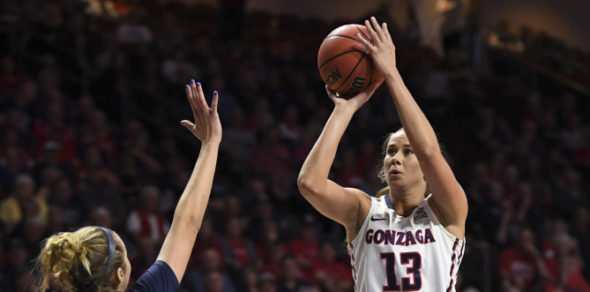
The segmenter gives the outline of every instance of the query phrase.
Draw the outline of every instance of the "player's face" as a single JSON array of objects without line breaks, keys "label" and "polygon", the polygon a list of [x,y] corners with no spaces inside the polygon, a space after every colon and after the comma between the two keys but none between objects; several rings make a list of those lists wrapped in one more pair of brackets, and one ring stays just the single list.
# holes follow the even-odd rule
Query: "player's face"
[{"label": "player's face", "polygon": [[403,186],[407,187],[424,182],[423,174],[418,161],[406,136],[405,132],[401,131],[391,135],[386,149],[383,163],[385,178],[390,187],[395,186],[399,187]]}]

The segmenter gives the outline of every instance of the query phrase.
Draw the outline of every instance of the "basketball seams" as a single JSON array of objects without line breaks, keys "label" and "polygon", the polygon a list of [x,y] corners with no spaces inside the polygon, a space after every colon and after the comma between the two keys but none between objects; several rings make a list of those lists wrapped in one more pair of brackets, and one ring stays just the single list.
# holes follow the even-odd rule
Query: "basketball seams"
[{"label": "basketball seams", "polygon": [[355,25],[355,27],[361,34],[364,38],[372,43],[373,43],[373,40],[362,31],[358,25]]},{"label": "basketball seams", "polygon": [[334,35],[330,35],[325,38],[326,39],[332,38],[335,37],[340,37],[349,39],[357,42],[363,45],[364,47],[364,43],[358,39],[347,35],[335,34]]},{"label": "basketball seams", "polygon": [[337,58],[347,54],[350,53],[357,52],[362,54],[363,56],[367,54],[366,53],[360,50],[356,49],[352,49],[340,53],[336,55],[335,55],[327,60],[317,68],[321,70],[321,68],[322,68],[330,62]]}]

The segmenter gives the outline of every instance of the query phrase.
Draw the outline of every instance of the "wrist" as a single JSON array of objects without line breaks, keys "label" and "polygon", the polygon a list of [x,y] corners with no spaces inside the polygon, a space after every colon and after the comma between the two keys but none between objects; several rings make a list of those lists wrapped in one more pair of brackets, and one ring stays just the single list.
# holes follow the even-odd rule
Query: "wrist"
[{"label": "wrist", "polygon": [[386,81],[387,80],[392,80],[396,81],[397,80],[401,80],[401,75],[398,69],[395,66],[386,72],[382,72],[382,74]]},{"label": "wrist", "polygon": [[352,104],[347,104],[345,105],[341,103],[337,104],[336,104],[333,111],[333,114],[338,115],[347,115],[352,116],[358,109],[357,107],[353,106],[350,105]]},{"label": "wrist", "polygon": [[210,138],[210,139],[206,141],[202,141],[202,148],[211,149],[218,149],[221,142],[221,138]]}]

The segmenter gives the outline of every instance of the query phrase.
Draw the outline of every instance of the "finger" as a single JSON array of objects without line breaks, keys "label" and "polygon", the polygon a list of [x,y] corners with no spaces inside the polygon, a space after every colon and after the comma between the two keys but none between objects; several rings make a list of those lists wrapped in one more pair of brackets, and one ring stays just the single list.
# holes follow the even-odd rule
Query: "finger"
[{"label": "finger", "polygon": [[196,84],[197,98],[197,102],[201,105],[199,106],[203,106],[203,108],[208,109],[208,107],[207,103],[205,99],[205,95],[204,95],[202,87],[199,81]]},{"label": "finger", "polygon": [[194,101],[196,97],[197,93],[195,89],[196,84],[194,79],[191,79],[190,82],[191,95],[193,100]]},{"label": "finger", "polygon": [[374,16],[373,15],[370,19],[371,25],[376,32],[378,32],[382,29],[381,28],[379,24]]},{"label": "finger", "polygon": [[368,21],[370,20],[365,20],[364,25],[365,23],[365,27],[368,31],[371,36],[371,38],[373,42],[377,42],[380,41],[380,40],[377,35],[370,22]]},{"label": "finger", "polygon": [[329,98],[333,101],[335,101],[336,96],[337,97],[335,92],[328,87],[328,85],[325,85],[325,88]]},{"label": "finger", "polygon": [[191,79],[188,86],[189,86],[189,91],[190,93],[189,100],[191,103],[191,107],[192,105],[193,113],[197,108],[197,103],[195,102],[196,98],[196,92],[194,89],[195,83],[194,79]]},{"label": "finger", "polygon": [[187,98],[190,100],[190,97],[192,94],[190,87],[188,84],[185,84],[185,90]]},{"label": "finger", "polygon": [[377,21],[375,17],[371,17],[371,23],[380,41],[382,41],[386,40],[386,37],[384,35],[384,33],[381,27]]},{"label": "finger", "polygon": [[183,120],[179,123],[181,123],[181,125],[188,129],[188,130],[192,132],[192,129],[196,126],[193,123],[187,120]]},{"label": "finger", "polygon": [[213,112],[217,112],[218,100],[219,96],[218,91],[215,90],[213,93],[212,103],[211,104],[211,108]]},{"label": "finger", "polygon": [[358,40],[362,42],[365,46],[367,48],[367,52],[365,53],[370,53],[374,47],[374,45],[368,40],[365,37],[364,38],[360,32],[356,34]]},{"label": "finger", "polygon": [[[190,86],[191,86],[192,100],[193,104],[194,102],[195,110],[202,110],[202,105],[200,101],[198,100],[200,99],[199,94],[198,87],[200,87],[200,83],[195,81],[194,79],[191,79]],[[197,111],[194,111],[195,115],[195,120]]]},{"label": "finger", "polygon": [[192,111],[195,112],[196,110],[196,106],[194,102],[193,93],[191,88],[192,87],[187,84],[185,86],[185,90],[187,98],[188,101]]},{"label": "finger", "polygon": [[330,89],[328,85],[325,85],[325,89],[328,95],[328,96],[335,95],[335,92],[334,91]]}]

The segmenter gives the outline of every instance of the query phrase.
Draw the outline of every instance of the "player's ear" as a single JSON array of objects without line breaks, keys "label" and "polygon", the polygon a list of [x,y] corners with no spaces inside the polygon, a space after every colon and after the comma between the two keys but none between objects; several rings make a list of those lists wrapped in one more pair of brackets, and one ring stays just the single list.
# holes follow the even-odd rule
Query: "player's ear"
[{"label": "player's ear", "polygon": [[125,273],[123,269],[120,266],[117,270],[117,278],[119,282],[119,283],[123,281],[125,277]]}]

